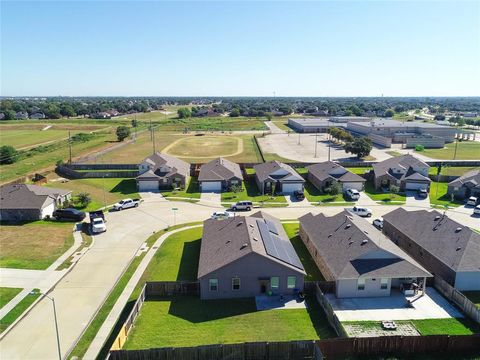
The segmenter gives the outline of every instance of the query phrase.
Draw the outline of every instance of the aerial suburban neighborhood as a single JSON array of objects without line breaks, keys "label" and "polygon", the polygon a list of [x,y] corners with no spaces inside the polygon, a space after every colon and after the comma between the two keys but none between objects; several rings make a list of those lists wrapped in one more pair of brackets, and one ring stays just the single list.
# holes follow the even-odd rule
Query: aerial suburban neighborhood
[{"label": "aerial suburban neighborhood", "polygon": [[300,1],[19,1],[1,1],[0,128],[0,360],[99,359],[124,360],[163,360],[480,359],[480,48],[480,2]]}]

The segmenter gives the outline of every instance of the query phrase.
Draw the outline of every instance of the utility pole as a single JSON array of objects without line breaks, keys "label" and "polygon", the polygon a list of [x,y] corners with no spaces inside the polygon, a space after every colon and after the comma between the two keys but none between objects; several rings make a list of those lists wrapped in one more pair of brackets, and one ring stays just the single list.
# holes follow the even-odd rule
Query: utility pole
[{"label": "utility pole", "polygon": [[68,140],[69,148],[69,162],[71,165],[72,161],[72,146],[71,137],[71,133],[69,130],[69,136]]},{"label": "utility pole", "polygon": [[[455,144],[454,153],[453,160],[457,159],[456,158],[457,151],[458,141],[458,135],[459,137],[458,132],[455,139]],[[458,130],[458,125],[457,128]]]},{"label": "utility pole", "polygon": [[150,119],[149,123],[150,121],[150,128],[151,142],[153,140],[152,129],[153,131],[152,124],[152,120]]},{"label": "utility pole", "polygon": [[155,135],[155,128],[152,128],[152,134],[153,150],[154,155],[156,152]]},{"label": "utility pole", "polygon": [[298,138],[298,145],[300,145],[300,132],[297,134],[299,135]]},{"label": "utility pole", "polygon": [[317,141],[318,137],[318,130],[315,135],[315,156],[314,156],[316,159],[317,155],[317,149],[318,139]]},{"label": "utility pole", "polygon": [[332,160],[331,159],[331,139],[328,144],[328,161]]},{"label": "utility pole", "polygon": [[60,360],[62,360],[60,344],[59,334],[57,316],[55,303],[55,299],[53,297],[49,297],[49,296],[45,294],[45,297],[52,301],[54,317],[55,327],[56,332],[57,346],[58,356]]}]

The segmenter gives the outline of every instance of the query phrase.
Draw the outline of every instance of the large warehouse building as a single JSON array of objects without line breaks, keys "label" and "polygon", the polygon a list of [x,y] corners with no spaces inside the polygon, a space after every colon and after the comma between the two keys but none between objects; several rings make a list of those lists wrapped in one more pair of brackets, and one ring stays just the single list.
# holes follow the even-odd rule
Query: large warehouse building
[{"label": "large warehouse building", "polygon": [[346,128],[348,123],[352,121],[359,122],[366,122],[371,121],[371,118],[365,117],[348,117],[346,116],[342,117],[338,117],[324,118],[292,118],[288,119],[288,125],[293,129],[298,132],[305,133],[323,133],[328,132],[328,129],[332,127],[339,127]]}]

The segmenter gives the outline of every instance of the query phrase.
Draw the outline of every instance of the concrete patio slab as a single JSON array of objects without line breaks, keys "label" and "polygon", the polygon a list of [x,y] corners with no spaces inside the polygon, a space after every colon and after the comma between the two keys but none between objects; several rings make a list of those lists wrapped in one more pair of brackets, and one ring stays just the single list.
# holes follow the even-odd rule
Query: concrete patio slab
[{"label": "concrete patio slab", "polygon": [[294,296],[287,296],[255,296],[256,306],[258,311],[269,310],[299,309],[306,308],[306,301],[299,301],[298,297]]},{"label": "concrete patio slab", "polygon": [[342,324],[349,337],[368,337],[391,336],[420,336],[420,334],[413,324],[409,323],[405,323],[397,324],[397,329],[393,330],[386,330],[381,328],[380,321],[377,328],[371,328],[356,324]]}]

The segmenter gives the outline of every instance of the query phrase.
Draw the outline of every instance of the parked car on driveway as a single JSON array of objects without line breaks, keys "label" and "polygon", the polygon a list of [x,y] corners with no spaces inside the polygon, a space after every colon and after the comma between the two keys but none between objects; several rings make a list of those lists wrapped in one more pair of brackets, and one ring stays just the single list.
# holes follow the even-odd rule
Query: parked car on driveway
[{"label": "parked car on driveway", "polygon": [[476,215],[480,215],[480,205],[477,205],[474,209],[473,214]]},{"label": "parked car on driveway", "polygon": [[86,216],[85,212],[83,212],[73,208],[68,208],[64,209],[58,209],[53,212],[53,217],[57,220],[63,220],[79,222],[84,220]]},{"label": "parked car on driveway", "polygon": [[99,211],[95,211],[89,212],[90,222],[90,226],[91,232],[95,234],[107,231],[106,222],[104,214],[102,210],[97,210]]},{"label": "parked car on driveway", "polygon": [[383,229],[383,218],[379,217],[381,218],[374,219],[372,223],[375,227],[379,229]]},{"label": "parked car on driveway", "polygon": [[300,201],[304,200],[305,198],[304,191],[302,190],[295,190],[293,194],[296,199]]},{"label": "parked car on driveway", "polygon": [[354,206],[350,211],[353,213],[358,215],[362,217],[371,217],[372,215],[372,210],[364,207],[360,207]]},{"label": "parked car on driveway", "polygon": [[117,203],[113,205],[113,209],[117,211],[118,211],[139,206],[140,202],[142,202],[142,200],[140,199],[134,199],[126,198],[128,199],[123,199]]},{"label": "parked car on driveway", "polygon": [[211,219],[220,220],[226,219],[234,217],[234,214],[230,212],[226,211],[217,211],[212,214]]},{"label": "parked car on driveway", "polygon": [[471,196],[467,201],[467,205],[474,206],[476,206],[478,203],[478,198],[473,196]]},{"label": "parked car on driveway", "polygon": [[422,199],[426,199],[428,197],[428,193],[426,189],[418,189],[417,192],[417,196]]},{"label": "parked car on driveway", "polygon": [[352,200],[358,200],[360,198],[360,194],[358,190],[354,189],[347,189],[345,193],[348,198]]},{"label": "parked car on driveway", "polygon": [[243,210],[250,211],[253,206],[252,202],[250,201],[240,201],[238,202],[232,206],[232,210],[236,211],[239,210]]}]

